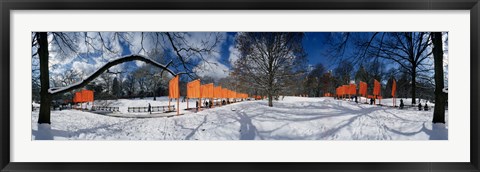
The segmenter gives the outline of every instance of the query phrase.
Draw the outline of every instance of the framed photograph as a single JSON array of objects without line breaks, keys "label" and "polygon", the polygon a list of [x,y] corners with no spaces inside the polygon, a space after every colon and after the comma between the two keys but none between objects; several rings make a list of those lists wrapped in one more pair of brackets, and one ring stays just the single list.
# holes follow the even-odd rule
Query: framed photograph
[{"label": "framed photograph", "polygon": [[478,74],[479,9],[478,0],[457,1],[365,1],[347,2],[311,1],[299,2],[279,0],[275,1],[204,1],[95,1],[56,2],[27,0],[2,2],[1,64],[0,129],[2,171],[48,171],[52,170],[121,171],[155,170],[176,171],[184,170],[261,171],[265,170],[286,171],[312,170],[369,171],[479,171],[479,163]]}]

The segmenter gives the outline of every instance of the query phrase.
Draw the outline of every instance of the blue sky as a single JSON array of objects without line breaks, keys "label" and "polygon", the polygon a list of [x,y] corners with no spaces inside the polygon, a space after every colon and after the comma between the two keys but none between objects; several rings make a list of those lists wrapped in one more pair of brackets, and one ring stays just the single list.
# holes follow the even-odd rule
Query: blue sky
[{"label": "blue sky", "polygon": [[328,32],[307,32],[303,41],[303,45],[305,50],[307,54],[308,63],[312,65],[314,65],[320,63],[324,64],[326,67],[328,64],[328,60],[326,59],[328,58],[323,55],[325,48],[325,44],[327,40],[327,38],[330,33]]},{"label": "blue sky", "polygon": [[[310,65],[314,65],[320,63],[321,63],[327,66],[328,62],[327,58],[322,55],[325,47],[324,45],[327,40],[327,36],[331,33],[327,32],[306,32],[305,35],[303,42],[304,50],[306,51],[307,55],[308,62]],[[233,46],[234,42],[234,37],[236,34],[236,32],[229,32],[227,33],[228,37],[224,43],[221,47],[221,62],[230,67],[228,60],[230,56],[230,52],[229,50],[230,46]]]}]

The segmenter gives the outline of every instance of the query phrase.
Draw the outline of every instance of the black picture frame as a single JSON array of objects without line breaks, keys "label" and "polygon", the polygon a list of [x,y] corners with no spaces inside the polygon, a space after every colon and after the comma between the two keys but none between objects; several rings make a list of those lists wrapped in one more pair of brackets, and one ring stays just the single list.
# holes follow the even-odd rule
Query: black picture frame
[{"label": "black picture frame", "polygon": [[[480,80],[479,70],[480,62],[479,32],[480,8],[479,0],[411,0],[407,1],[401,0],[302,0],[298,1],[292,0],[232,0],[228,1],[216,0],[164,0],[160,1],[148,0],[68,0],[64,1],[54,0],[2,0],[0,17],[2,25],[0,39],[0,50],[1,54],[0,61],[0,90],[0,139],[1,143],[0,156],[0,171],[143,171],[235,171],[357,171],[479,171],[479,138],[480,134],[479,129],[480,122],[478,117],[480,105],[478,100],[480,96],[478,91]],[[10,105],[10,83],[11,79],[10,74],[10,11],[15,10],[154,10],[241,10],[245,9],[254,10],[470,10],[470,44],[471,76],[470,133],[470,162],[462,163],[445,162],[447,163],[426,162],[404,163],[380,163],[376,162],[366,163],[234,163],[105,163],[33,163],[11,162],[10,157]]]}]

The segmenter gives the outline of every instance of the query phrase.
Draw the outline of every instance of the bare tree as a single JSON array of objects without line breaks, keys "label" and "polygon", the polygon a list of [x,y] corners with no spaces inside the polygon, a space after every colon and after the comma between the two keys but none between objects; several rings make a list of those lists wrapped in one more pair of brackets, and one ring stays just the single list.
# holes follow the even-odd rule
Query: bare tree
[{"label": "bare tree", "polygon": [[151,65],[148,65],[148,64],[141,67],[135,71],[133,73],[133,78],[130,78],[132,81],[134,77],[136,87],[139,92],[138,94],[142,97],[149,95],[153,96],[153,100],[156,100],[156,96],[158,95],[156,92],[159,86],[166,85],[166,84],[169,79],[171,79],[171,77],[167,76],[167,74],[162,72],[161,70]]},{"label": "bare tree", "polygon": [[102,91],[107,95],[113,94],[112,93],[113,78],[112,75],[108,73],[102,73],[98,78],[101,83],[105,89]]},{"label": "bare tree", "polygon": [[112,84],[112,94],[114,95],[115,99],[118,99],[121,95],[121,82],[119,82],[118,77],[115,77]]},{"label": "bare tree", "polygon": [[268,106],[273,107],[272,96],[280,92],[282,87],[290,77],[294,77],[296,72],[306,68],[302,67],[305,63],[305,53],[302,45],[303,33],[291,33],[271,32],[267,33],[255,32],[249,32],[245,33],[239,33],[236,44],[241,54],[235,65],[234,69],[236,73],[244,78],[243,81],[251,83],[255,87],[265,92],[268,98]]},{"label": "bare tree", "polygon": [[420,73],[431,70],[430,66],[428,64],[428,59],[432,52],[428,52],[427,49],[430,45],[429,38],[429,34],[424,32],[412,32],[398,33],[389,33],[389,36],[384,42],[382,47],[380,44],[370,46],[372,47],[371,54],[379,50],[378,56],[395,62],[407,71],[411,75],[412,81],[411,90],[412,104],[416,104],[416,87],[417,80],[416,80]]},{"label": "bare tree", "polygon": [[364,66],[365,65],[360,65],[360,66],[357,71],[355,75],[355,81],[356,83],[360,83],[360,81],[364,82],[368,82],[371,79],[369,74]]},{"label": "bare tree", "polygon": [[136,91],[135,87],[136,79],[133,75],[133,74],[130,73],[126,75],[124,83],[124,87],[122,87],[124,90],[127,96],[131,97],[132,96],[135,94],[135,89]]},{"label": "bare tree", "polygon": [[339,83],[336,84],[341,85],[349,84],[350,82],[353,70],[353,64],[349,61],[345,60],[345,61],[340,62],[336,68],[333,71],[335,75],[338,79]]},{"label": "bare tree", "polygon": [[[67,70],[63,72],[56,74],[53,75],[50,82],[53,88],[54,87],[62,87],[70,85],[81,80],[82,79],[81,76],[83,75],[81,71],[78,71],[74,69],[70,70]],[[70,99],[70,100],[73,99],[73,92],[74,90],[71,91],[67,93],[69,94],[62,96],[62,97]]]},{"label": "bare tree", "polygon": [[320,97],[321,96],[321,92],[325,92],[325,79],[323,78],[326,71],[325,66],[324,68],[323,64],[320,63],[316,65],[315,66],[312,71],[311,70],[307,76],[306,86],[311,94],[309,94],[316,97]]}]

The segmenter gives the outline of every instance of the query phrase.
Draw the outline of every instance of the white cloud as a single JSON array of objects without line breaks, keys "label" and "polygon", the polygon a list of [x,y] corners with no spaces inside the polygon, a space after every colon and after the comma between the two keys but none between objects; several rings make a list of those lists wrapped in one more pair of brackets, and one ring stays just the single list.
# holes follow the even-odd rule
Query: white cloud
[{"label": "white cloud", "polygon": [[307,69],[308,74],[309,73],[314,70],[314,66],[312,64],[308,64]]},{"label": "white cloud", "polygon": [[83,74],[82,78],[92,73],[93,73],[96,68],[95,65],[89,64],[87,62],[75,61],[72,65],[72,70],[75,70],[81,72]]},{"label": "white cloud", "polygon": [[203,77],[207,76],[211,77],[216,80],[227,77],[229,75],[230,71],[230,69],[226,66],[225,65],[218,62],[210,63],[202,62],[196,66],[193,70],[198,76]]},{"label": "white cloud", "polygon": [[240,58],[240,51],[232,44],[229,48],[229,53],[230,51],[229,57],[229,61],[232,67],[233,65],[234,67],[235,62]]}]

